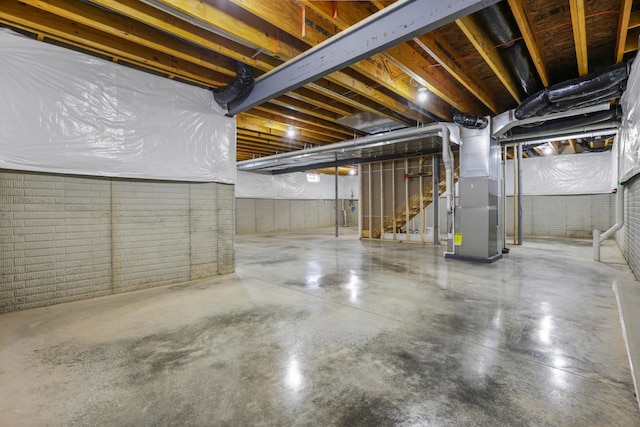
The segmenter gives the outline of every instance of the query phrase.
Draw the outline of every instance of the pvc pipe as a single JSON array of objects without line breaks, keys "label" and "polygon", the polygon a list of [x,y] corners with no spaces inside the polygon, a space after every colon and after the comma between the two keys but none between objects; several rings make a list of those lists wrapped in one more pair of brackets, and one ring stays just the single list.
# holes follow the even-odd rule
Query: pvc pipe
[{"label": "pvc pipe", "polygon": [[[454,170],[454,159],[450,144],[450,135],[449,130],[445,125],[441,125],[442,148],[443,162],[445,166],[446,187],[447,199],[446,197],[447,207],[447,212],[451,219],[451,235],[447,234],[448,241],[452,241],[455,237],[455,211],[454,202],[455,204],[454,193],[455,189],[453,176]],[[452,242],[451,251],[445,251],[444,255],[455,253],[455,243]]]},{"label": "pvc pipe", "polygon": [[618,183],[617,187],[616,202],[616,223],[610,228],[602,234],[600,234],[600,230],[597,229],[593,231],[593,237],[594,259],[596,261],[600,261],[600,248],[601,244],[616,232],[621,229],[624,224],[624,212],[623,207],[624,197],[623,184]]}]

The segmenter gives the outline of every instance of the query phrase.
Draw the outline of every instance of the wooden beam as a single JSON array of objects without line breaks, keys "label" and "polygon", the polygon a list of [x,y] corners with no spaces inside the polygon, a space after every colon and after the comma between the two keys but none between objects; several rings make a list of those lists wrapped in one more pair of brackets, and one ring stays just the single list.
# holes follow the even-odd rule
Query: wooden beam
[{"label": "wooden beam", "polygon": [[632,52],[638,50],[638,46],[640,34],[640,27],[636,27],[629,30],[627,35],[625,44],[624,53]]},{"label": "wooden beam", "polygon": [[[178,10],[227,34],[233,35],[242,34],[241,39],[257,48],[263,49],[271,54],[278,56],[281,52],[282,47],[278,33],[278,27],[256,18],[248,14],[243,14],[241,9],[226,1],[212,0],[205,2],[201,0],[158,0],[172,9]],[[264,6],[272,2],[263,2]]]},{"label": "wooden beam", "polygon": [[127,62],[165,74],[175,74],[185,80],[208,86],[221,86],[221,76],[209,69],[180,60],[166,54],[108,34],[69,20],[12,0],[6,0],[0,9],[0,22],[30,31],[44,34],[48,37],[90,51],[111,57],[117,57]]},{"label": "wooden beam", "polygon": [[318,133],[325,132],[329,135],[341,138],[348,138],[352,136],[353,131],[326,120],[316,118],[306,114],[293,111],[288,108],[284,108],[268,103],[253,108],[255,110],[265,112],[275,119],[279,119],[286,123],[316,131]]},{"label": "wooden beam", "polygon": [[628,25],[628,29],[639,27],[640,27],[640,10],[636,11],[632,11],[630,14]]},{"label": "wooden beam", "polygon": [[[252,109],[244,113],[237,116],[236,122],[238,128],[243,128],[269,134],[273,134],[284,138],[290,125],[276,120],[270,119],[268,115]],[[342,140],[341,136],[333,137],[309,131],[307,128],[299,128],[296,139],[309,143],[321,145],[329,143],[338,142]]]},{"label": "wooden beam", "polygon": [[255,55],[256,51],[248,47],[240,45],[211,32],[193,25],[137,0],[88,0],[93,4],[152,27],[209,50],[250,65],[262,71],[268,71],[279,64],[280,60],[264,55]]},{"label": "wooden beam", "polygon": [[203,49],[181,41],[160,31],[140,23],[130,18],[113,14],[102,9],[79,2],[70,2],[66,0],[18,0],[21,2],[45,11],[81,24],[86,26],[167,54],[221,73],[230,76],[235,76],[235,62],[226,57],[206,49]]},{"label": "wooden beam", "polygon": [[526,6],[526,2],[521,0],[508,0],[508,2],[521,33],[533,62],[537,70],[543,86],[548,87],[549,85],[549,80],[548,73],[532,29],[531,21]]},{"label": "wooden beam", "polygon": [[569,0],[571,15],[574,39],[577,63],[579,76],[583,76],[588,74],[588,63],[587,44],[586,25],[584,0]]},{"label": "wooden beam", "polygon": [[616,46],[614,53],[614,63],[619,63],[622,61],[626,44],[626,40],[631,16],[631,11],[633,0],[621,0],[621,8],[618,25]]},{"label": "wooden beam", "polygon": [[294,111],[332,122],[339,118],[340,116],[336,114],[309,103],[300,101],[286,95],[283,95],[269,101],[271,104],[287,108]]},{"label": "wooden beam", "polygon": [[480,26],[470,15],[455,21],[458,26],[464,33],[469,40],[485,61],[490,67],[517,103],[521,103],[520,86],[503,60],[493,45],[493,43]]},{"label": "wooden beam", "polygon": [[331,112],[339,116],[350,116],[362,110],[342,102],[337,99],[334,92],[312,84],[310,84],[288,93],[285,96],[292,99],[307,103],[313,106],[318,106],[323,109]]},{"label": "wooden beam", "polygon": [[576,154],[577,152],[577,147],[576,149],[577,141],[574,139],[569,139],[568,142],[572,150],[573,154]]},{"label": "wooden beam", "polygon": [[249,144],[259,144],[283,148],[303,149],[307,145],[314,145],[316,144],[297,139],[293,139],[283,136],[282,137],[272,134],[265,134],[245,129],[238,129],[238,139],[241,139]]},{"label": "wooden beam", "polygon": [[[386,100],[386,95],[376,91],[378,95],[383,96],[373,99],[362,94],[362,92],[371,92],[372,96],[376,96],[374,89],[350,77],[345,72],[338,72],[330,75],[323,79],[307,85],[332,97],[347,105],[382,116],[390,120],[403,123],[403,121],[394,115],[395,111],[384,104]],[[353,89],[347,89],[349,83],[353,83]]]},{"label": "wooden beam", "polygon": [[502,112],[502,107],[481,78],[478,77],[467,65],[464,61],[455,57],[455,50],[441,34],[437,31],[425,34],[414,39],[415,43],[434,59],[450,74],[462,85],[485,105],[491,111],[496,114]]}]

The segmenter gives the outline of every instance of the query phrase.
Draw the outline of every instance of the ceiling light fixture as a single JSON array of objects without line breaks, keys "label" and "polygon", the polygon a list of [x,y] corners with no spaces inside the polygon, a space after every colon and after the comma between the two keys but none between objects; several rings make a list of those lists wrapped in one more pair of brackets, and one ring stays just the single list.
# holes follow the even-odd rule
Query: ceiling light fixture
[{"label": "ceiling light fixture", "polygon": [[295,128],[291,127],[289,127],[287,131],[287,135],[290,139],[291,138],[295,137],[296,132]]},{"label": "ceiling light fixture", "polygon": [[418,89],[418,93],[417,98],[419,102],[424,102],[427,100],[428,96],[428,89],[425,87],[421,87]]},{"label": "ceiling light fixture", "polygon": [[349,175],[353,175],[352,176],[356,174],[356,170],[353,168],[352,167],[349,171]]}]

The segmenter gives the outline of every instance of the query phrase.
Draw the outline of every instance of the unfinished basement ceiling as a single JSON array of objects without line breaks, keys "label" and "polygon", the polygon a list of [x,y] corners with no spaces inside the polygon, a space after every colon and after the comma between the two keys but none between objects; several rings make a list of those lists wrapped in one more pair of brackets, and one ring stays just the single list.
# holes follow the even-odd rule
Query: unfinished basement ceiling
[{"label": "unfinished basement ceiling", "polygon": [[[626,61],[636,54],[640,32],[640,1],[622,0],[505,0],[469,16],[460,17],[441,27],[274,98],[237,115],[237,157],[238,161],[347,140],[384,130],[451,119],[454,112],[494,116],[519,105],[531,92]],[[170,78],[214,89],[230,84],[236,74],[236,60],[252,66],[255,78],[281,65],[394,3],[390,1],[234,0],[82,0],[4,0],[0,6],[0,22],[46,42],[61,44]],[[597,141],[558,141],[551,144],[552,149],[533,148],[530,154],[573,153],[605,147],[611,140]],[[447,0],[417,0],[426,8],[446,6]]]}]

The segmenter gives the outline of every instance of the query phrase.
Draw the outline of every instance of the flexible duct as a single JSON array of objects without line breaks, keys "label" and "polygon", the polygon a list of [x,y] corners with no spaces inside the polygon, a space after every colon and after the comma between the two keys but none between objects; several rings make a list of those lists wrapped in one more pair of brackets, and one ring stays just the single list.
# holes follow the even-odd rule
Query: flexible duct
[{"label": "flexible duct", "polygon": [[588,97],[576,99],[569,99],[550,103],[535,114],[538,116],[543,116],[547,114],[567,111],[605,103],[612,99],[620,98],[623,92],[621,88],[615,85],[614,87],[593,93]]},{"label": "flexible duct", "polygon": [[605,147],[599,147],[595,148],[590,146],[590,142],[597,142],[609,139],[612,136],[606,135],[595,138],[587,139],[583,138],[577,139],[578,143],[585,152],[603,152],[608,151],[612,149],[613,145],[603,146]]},{"label": "flexible duct", "polygon": [[232,82],[228,85],[217,89],[213,89],[214,99],[222,108],[227,109],[230,103],[236,101],[241,101],[249,95],[254,85],[254,80],[252,70],[252,68],[245,64],[238,61],[236,65],[237,72],[236,76]]},{"label": "flexible duct", "polygon": [[543,115],[554,112],[560,112],[592,105],[620,97],[625,88],[630,70],[630,62],[616,65],[597,73],[593,73],[583,77],[569,80],[542,90],[525,99],[515,110],[515,117],[520,120],[538,115]]},{"label": "flexible duct", "polygon": [[526,47],[520,37],[520,33],[516,30],[517,26],[511,17],[505,2],[500,2],[479,11],[476,15],[482,23],[483,28],[485,28],[495,42],[500,44],[499,48],[521,85],[524,94],[528,96],[532,94],[540,87],[540,83],[531,61],[528,56]]},{"label": "flexible duct", "polygon": [[571,79],[559,84],[554,85],[548,88],[548,98],[550,102],[555,102],[576,99],[583,99],[586,97],[590,97],[595,93],[606,90],[619,85],[627,79],[630,71],[630,65],[626,63],[621,63],[608,68],[599,73],[595,73],[579,78]]},{"label": "flexible duct", "polygon": [[488,119],[483,116],[463,113],[456,111],[453,115],[453,121],[458,124],[466,128],[475,129],[484,129],[488,124]]}]

